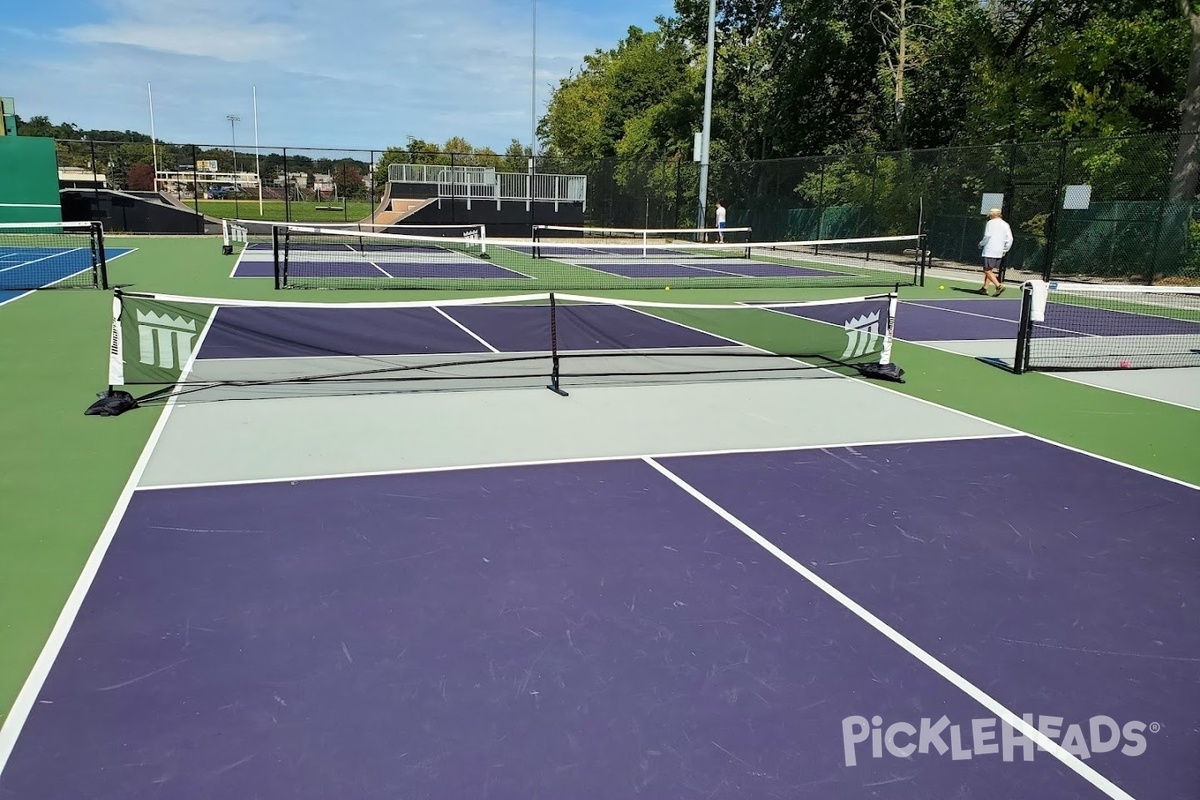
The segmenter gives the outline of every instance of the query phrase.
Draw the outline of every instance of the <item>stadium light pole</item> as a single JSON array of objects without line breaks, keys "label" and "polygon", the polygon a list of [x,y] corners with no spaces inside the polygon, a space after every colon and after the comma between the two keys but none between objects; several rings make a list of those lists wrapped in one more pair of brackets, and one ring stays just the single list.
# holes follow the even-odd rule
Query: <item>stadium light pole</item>
[{"label": "stadium light pole", "polygon": [[236,122],[241,120],[240,116],[233,114],[229,114],[226,118],[231,122],[231,133],[233,153],[233,169],[234,173],[233,178],[235,197],[235,217],[240,218],[240,213],[238,201],[239,186],[238,185],[238,170],[236,146]]},{"label": "stadium light pole", "polygon": [[[537,145],[536,138],[537,116],[536,110],[537,102],[537,78],[536,74],[537,64],[536,46],[537,30],[537,0],[532,0],[531,63],[531,141],[530,176],[534,174],[536,167]],[[530,197],[532,203],[532,176],[530,182]]]},{"label": "stadium light pole", "polygon": [[264,215],[263,206],[263,200],[262,179],[260,163],[258,122],[256,85],[252,87],[255,141],[255,165],[258,188],[258,196],[259,202],[260,218]]},{"label": "stadium light pole", "polygon": [[705,94],[700,160],[701,160],[697,228],[705,228],[706,204],[708,187],[709,153],[710,148],[714,58],[716,0],[709,0],[709,10]]},{"label": "stadium light pole", "polygon": [[532,23],[531,34],[531,138],[527,192],[530,226],[530,237],[534,237],[536,222],[536,210],[534,194],[534,177],[536,170],[537,144],[536,137],[537,115],[536,111],[537,103],[537,77],[536,73],[537,65],[536,43],[537,37],[537,0],[531,0]]},{"label": "stadium light pole", "polygon": [[154,117],[152,91],[152,84],[148,83],[148,91],[152,147],[154,175],[153,191],[158,192],[158,171],[159,167],[157,155],[157,150]]}]

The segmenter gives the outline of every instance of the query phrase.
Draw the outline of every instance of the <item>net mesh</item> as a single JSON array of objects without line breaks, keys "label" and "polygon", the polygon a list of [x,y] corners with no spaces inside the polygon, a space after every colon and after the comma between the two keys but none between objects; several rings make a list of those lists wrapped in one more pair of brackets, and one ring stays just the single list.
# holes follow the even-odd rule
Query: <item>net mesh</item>
[{"label": "net mesh", "polygon": [[896,304],[892,294],[823,301],[755,305],[673,304],[554,294],[389,303],[307,303],[242,301],[116,292],[109,375],[110,391],[121,387],[143,402],[179,395],[208,400],[543,386],[566,387],[592,384],[684,382],[794,376],[797,372],[818,369],[898,380],[903,373],[889,362]]},{"label": "net mesh", "polygon": [[222,223],[223,243],[227,249],[227,254],[240,249],[268,254],[272,251],[275,229],[287,230],[293,227],[326,230],[333,232],[352,232],[368,234],[398,234],[433,237],[485,236],[486,227],[482,224],[432,224],[428,225],[393,223],[389,224],[361,222],[343,223],[322,223],[318,226],[298,226],[294,223],[271,221],[236,219],[224,219]]},{"label": "net mesh", "polygon": [[108,288],[102,225],[97,222],[50,222],[46,223],[0,223],[0,290],[29,290],[47,288]]},{"label": "net mesh", "polygon": [[[925,255],[920,235],[776,242],[725,242],[667,241],[667,234],[652,242],[644,233],[634,233],[635,241],[584,241],[555,237],[528,240],[491,238],[484,232],[445,231],[439,236],[349,231],[323,227],[283,226],[274,229],[273,264],[276,288],[339,288],[448,289],[542,291],[683,287],[724,288],[840,286],[891,286],[923,282]],[[263,256],[250,254],[257,264],[262,270]]]},{"label": "net mesh", "polygon": [[1024,287],[1021,322],[1015,364],[1017,371],[1097,370],[1200,367],[1200,287],[1144,287],[1119,285],[1028,282]]},{"label": "net mesh", "polygon": [[584,243],[610,243],[621,244],[691,242],[725,241],[730,242],[748,242],[752,240],[753,229],[748,227],[704,228],[632,228],[610,227],[579,227],[552,225],[539,225],[534,227],[534,240],[559,240]]}]

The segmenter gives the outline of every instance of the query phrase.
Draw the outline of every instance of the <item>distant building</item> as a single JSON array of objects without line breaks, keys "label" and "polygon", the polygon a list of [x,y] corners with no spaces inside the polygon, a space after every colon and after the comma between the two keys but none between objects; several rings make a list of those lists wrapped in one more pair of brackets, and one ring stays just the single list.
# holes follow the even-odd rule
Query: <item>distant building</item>
[{"label": "distant building", "polygon": [[104,189],[109,188],[106,174],[84,167],[59,167],[58,171],[59,189]]}]

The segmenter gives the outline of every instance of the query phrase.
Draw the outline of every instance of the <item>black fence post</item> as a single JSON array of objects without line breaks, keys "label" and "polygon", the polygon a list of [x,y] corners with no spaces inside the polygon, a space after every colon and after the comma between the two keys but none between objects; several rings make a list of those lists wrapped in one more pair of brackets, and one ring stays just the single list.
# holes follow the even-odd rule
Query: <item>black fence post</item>
[{"label": "black fence post", "polygon": [[1058,221],[1060,213],[1062,187],[1065,176],[1067,149],[1068,142],[1064,139],[1060,141],[1060,148],[1058,170],[1053,195],[1053,206],[1050,213],[1050,218],[1045,265],[1043,277],[1044,281],[1050,281],[1053,274],[1054,257],[1057,245],[1058,227]]},{"label": "black fence post", "polygon": [[[817,223],[816,238],[819,240],[823,238],[824,206],[824,194],[826,170],[826,160],[823,156],[820,161],[820,171],[817,204]],[[819,246],[814,248],[814,254],[819,254],[820,250]]]},{"label": "black fence post", "polygon": [[1153,240],[1150,257],[1144,277],[1144,281],[1146,285],[1153,285],[1157,271],[1157,260],[1165,213],[1167,203],[1167,199],[1161,199],[1158,205],[1158,213],[1154,231]]},{"label": "black fence post", "polygon": [[95,218],[100,218],[100,212],[99,179],[97,172],[96,165],[96,153],[95,142],[89,138],[90,155],[90,159],[93,178],[93,193],[95,205]]},{"label": "black fence post", "polygon": [[[879,155],[877,151],[873,157],[872,182],[871,195],[868,218],[868,235],[872,236],[876,235],[877,228],[877,215],[876,211],[877,197],[878,169]],[[869,262],[871,253],[870,244],[866,247],[865,260]]]},{"label": "black fence post", "polygon": [[193,177],[193,201],[197,230],[197,234],[203,233],[204,229],[204,218],[199,206],[199,196],[200,192],[198,176],[198,154],[197,147],[193,144],[191,147],[191,158]]},{"label": "black fence post", "polygon": [[679,216],[680,208],[682,204],[682,156],[676,162],[676,187],[674,209],[672,227],[676,228],[680,228]]},{"label": "black fence post", "polygon": [[375,174],[377,167],[375,157],[375,151],[371,150],[369,158],[369,169],[370,173],[368,178],[369,190],[369,200],[371,208],[370,218],[373,227],[376,219],[376,209],[377,205],[375,193]]}]

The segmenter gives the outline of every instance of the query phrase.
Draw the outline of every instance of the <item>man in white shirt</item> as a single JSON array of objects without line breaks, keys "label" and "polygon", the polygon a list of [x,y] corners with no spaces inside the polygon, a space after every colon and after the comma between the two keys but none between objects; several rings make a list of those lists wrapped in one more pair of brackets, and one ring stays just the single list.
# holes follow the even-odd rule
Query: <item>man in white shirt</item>
[{"label": "man in white shirt", "polygon": [[718,230],[718,242],[724,243],[724,230],[726,227],[726,219],[727,213],[725,208],[720,200],[717,200],[715,215],[716,217],[716,223]]},{"label": "man in white shirt", "polygon": [[1005,289],[996,274],[1000,269],[1004,257],[1013,244],[1013,235],[1010,225],[1001,218],[1001,210],[997,208],[990,208],[982,240],[978,243],[983,257],[984,284],[978,293],[986,295],[988,285],[994,283],[997,288],[994,296],[999,296]]}]

